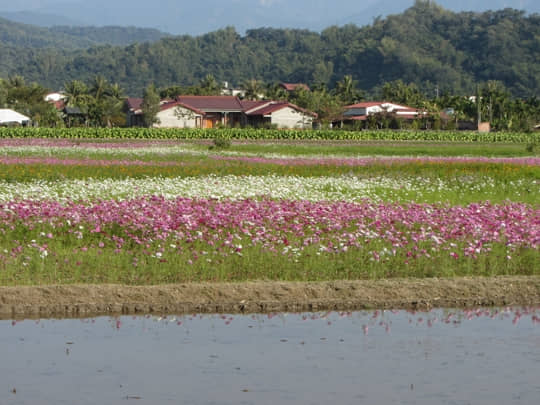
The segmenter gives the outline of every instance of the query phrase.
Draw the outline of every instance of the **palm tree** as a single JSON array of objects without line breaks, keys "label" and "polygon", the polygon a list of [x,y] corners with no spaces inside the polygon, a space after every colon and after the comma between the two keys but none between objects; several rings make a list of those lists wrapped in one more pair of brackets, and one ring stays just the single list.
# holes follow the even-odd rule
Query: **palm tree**
[{"label": "palm tree", "polygon": [[102,76],[98,75],[94,77],[92,84],[90,88],[90,92],[96,101],[100,101],[107,93],[109,88],[109,84],[106,79]]},{"label": "palm tree", "polygon": [[356,82],[351,75],[345,75],[343,79],[336,84],[336,95],[346,104],[353,104],[360,101],[362,97],[361,91],[356,88]]},{"label": "palm tree", "polygon": [[244,94],[245,99],[252,100],[258,100],[263,92],[264,86],[262,82],[258,80],[254,79],[250,79],[245,81],[242,86],[242,87],[245,92],[245,96]]},{"label": "palm tree", "polygon": [[124,97],[124,91],[117,82],[113,84],[108,86],[107,92],[107,96],[108,96],[117,100],[122,100]]},{"label": "palm tree", "polygon": [[64,92],[66,96],[66,105],[71,106],[79,106],[86,105],[90,98],[86,84],[78,80],[73,80],[64,84]]},{"label": "palm tree", "polygon": [[108,127],[116,125],[123,124],[125,117],[123,111],[122,112],[125,98],[123,89],[116,83],[115,84],[109,85],[106,92],[106,96],[103,102],[104,108],[103,120]]},{"label": "palm tree", "polygon": [[23,76],[17,75],[16,75],[9,78],[9,86],[17,88],[22,87],[25,85],[25,81]]},{"label": "palm tree", "polygon": [[200,87],[204,95],[218,95],[220,92],[220,87],[214,76],[210,74],[209,74],[205,76],[205,78],[200,81]]}]

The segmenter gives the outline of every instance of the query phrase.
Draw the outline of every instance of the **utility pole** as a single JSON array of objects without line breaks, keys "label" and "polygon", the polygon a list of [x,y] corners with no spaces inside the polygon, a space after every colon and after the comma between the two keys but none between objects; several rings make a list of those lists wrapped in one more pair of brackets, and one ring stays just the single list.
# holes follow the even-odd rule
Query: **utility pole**
[{"label": "utility pole", "polygon": [[476,97],[477,113],[478,127],[482,121],[481,120],[481,100],[479,87],[477,84],[476,89]]}]

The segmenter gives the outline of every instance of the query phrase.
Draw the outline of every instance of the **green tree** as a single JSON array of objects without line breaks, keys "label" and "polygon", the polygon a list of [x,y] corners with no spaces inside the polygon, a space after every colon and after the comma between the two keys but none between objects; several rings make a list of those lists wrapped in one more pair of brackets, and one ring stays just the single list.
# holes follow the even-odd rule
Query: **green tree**
[{"label": "green tree", "polygon": [[351,75],[345,75],[341,81],[336,84],[335,92],[337,96],[343,103],[348,105],[358,103],[363,97],[362,93],[357,87],[357,82],[353,79]]},{"label": "green tree", "polygon": [[245,98],[248,100],[258,100],[260,95],[264,93],[264,84],[260,81],[256,79],[246,80],[242,85],[242,88],[245,92]]},{"label": "green tree", "polygon": [[268,99],[279,101],[285,101],[289,99],[290,94],[277,83],[270,83],[266,85],[265,94]]},{"label": "green tree", "polygon": [[322,61],[315,65],[315,68],[312,75],[312,81],[317,85],[323,85],[327,86],[330,82],[334,73],[334,63],[331,61],[324,62]]},{"label": "green tree", "polygon": [[61,117],[54,104],[49,103],[45,102],[34,104],[31,108],[31,113],[32,121],[41,127],[63,127],[64,123]]},{"label": "green tree", "polygon": [[104,77],[100,75],[96,75],[93,79],[89,91],[90,95],[94,98],[94,100],[98,102],[102,100],[107,94],[109,90],[109,85],[108,81]]},{"label": "green tree", "polygon": [[157,91],[154,84],[152,84],[145,89],[143,97],[143,101],[141,105],[143,120],[146,127],[151,127],[155,124],[160,122],[157,116],[160,110],[160,99]]},{"label": "green tree", "polygon": [[219,95],[221,90],[221,88],[219,84],[213,75],[209,74],[208,73],[200,82],[199,86],[201,90],[202,95]]},{"label": "green tree", "polygon": [[7,84],[4,80],[0,78],[0,108],[5,108],[7,105],[8,91]]},{"label": "green tree", "polygon": [[88,92],[88,88],[84,82],[77,80],[73,80],[64,84],[64,92],[66,96],[66,105],[74,107],[75,106],[79,107],[86,106],[90,100],[90,96]]},{"label": "green tree", "polygon": [[317,122],[324,127],[335,121],[339,121],[341,119],[343,112],[343,104],[341,100],[326,89],[326,86],[321,85],[313,89],[313,91],[308,91],[304,89],[298,89],[294,94],[291,101],[299,106],[317,114]]},{"label": "green tree", "polygon": [[420,92],[416,84],[412,83],[406,84],[400,79],[399,80],[388,82],[383,85],[382,90],[382,96],[385,101],[390,101],[395,103],[404,104],[411,107],[421,108],[425,102],[425,97]]}]

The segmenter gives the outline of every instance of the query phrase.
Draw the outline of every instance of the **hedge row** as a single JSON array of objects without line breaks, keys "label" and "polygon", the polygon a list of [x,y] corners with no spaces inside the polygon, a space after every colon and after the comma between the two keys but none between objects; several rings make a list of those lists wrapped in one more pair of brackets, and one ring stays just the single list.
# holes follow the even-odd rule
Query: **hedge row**
[{"label": "hedge row", "polygon": [[477,142],[540,143],[540,133],[497,132],[489,133],[481,133],[469,131],[404,131],[382,130],[360,131],[328,130],[289,130],[255,129],[251,128],[241,129],[232,128],[214,129],[176,129],[122,128],[27,128],[0,128],[0,138],[53,138],[76,139],[211,139],[220,138],[244,140],[268,140],[272,139],[281,140],[355,140],[434,141]]}]

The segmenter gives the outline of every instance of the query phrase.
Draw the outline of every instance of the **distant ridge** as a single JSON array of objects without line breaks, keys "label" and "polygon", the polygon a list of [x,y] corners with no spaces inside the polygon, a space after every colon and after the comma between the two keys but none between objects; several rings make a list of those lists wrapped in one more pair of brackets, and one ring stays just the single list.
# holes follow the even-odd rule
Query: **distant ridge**
[{"label": "distant ridge", "polygon": [[107,44],[108,45],[125,46],[135,43],[154,42],[169,35],[155,29],[130,27],[87,27],[55,26],[50,28],[16,22],[0,17],[0,39],[3,46],[33,48],[41,49],[50,48],[69,50]]},{"label": "distant ridge", "polygon": [[22,11],[18,12],[0,12],[0,17],[7,19],[11,21],[26,24],[42,27],[63,26],[82,26],[87,25],[82,21],[72,19],[64,16],[30,11]]},{"label": "distant ridge", "polygon": [[[13,11],[29,10],[19,13],[18,21],[42,26],[61,25],[113,26],[133,26],[154,28],[177,35],[183,34],[198,35],[228,26],[233,26],[242,34],[248,29],[262,27],[287,28],[299,28],[319,31],[329,26],[350,23],[361,25],[369,24],[378,16],[384,17],[401,12],[415,4],[415,0],[221,0],[200,0],[194,1],[160,0],[156,2],[145,0],[18,0],[8,5],[0,6],[0,10]],[[540,0],[437,0],[433,2],[453,11],[475,11],[498,10],[506,8],[523,9],[529,13],[540,12]],[[39,15],[53,15],[68,20],[55,22],[50,18],[43,17],[43,22],[36,19]],[[25,15],[35,13],[33,20],[25,19]]]}]

